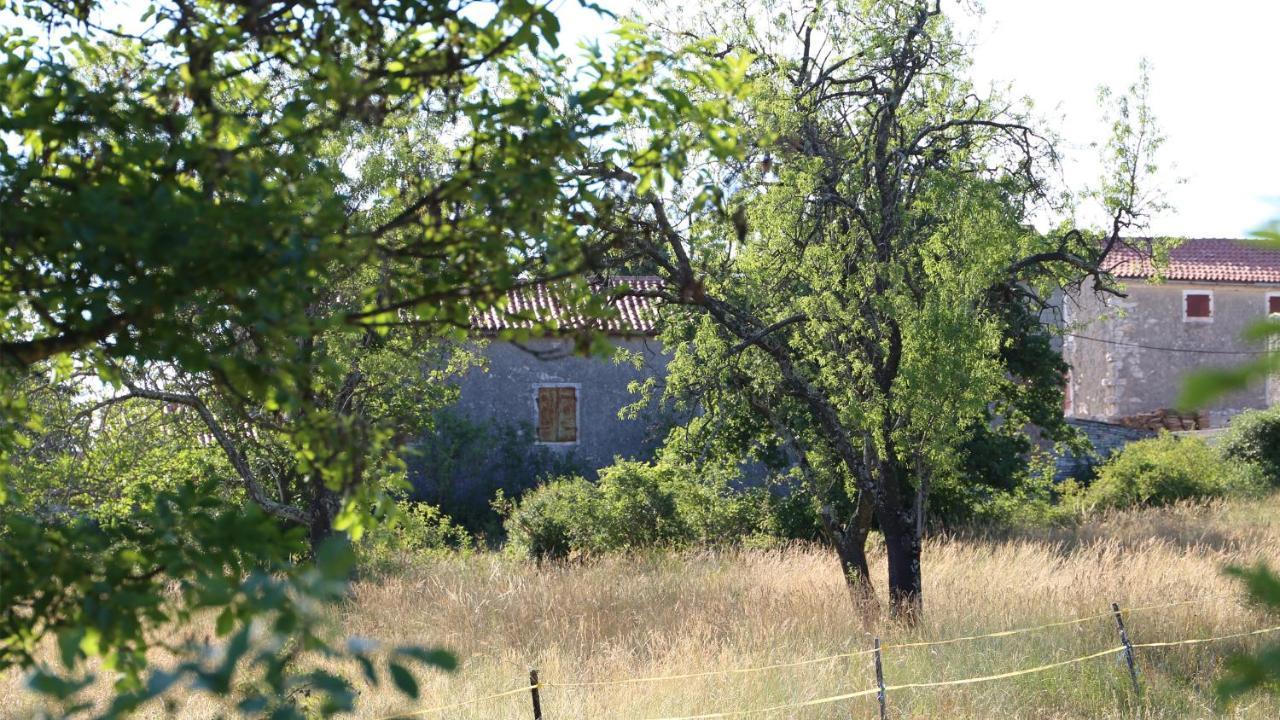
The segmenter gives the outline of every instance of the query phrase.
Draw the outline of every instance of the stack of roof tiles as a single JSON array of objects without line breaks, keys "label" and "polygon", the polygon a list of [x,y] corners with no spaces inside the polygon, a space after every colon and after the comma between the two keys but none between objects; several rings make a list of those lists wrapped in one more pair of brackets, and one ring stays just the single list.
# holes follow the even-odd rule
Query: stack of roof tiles
[{"label": "stack of roof tiles", "polygon": [[617,312],[610,318],[585,318],[557,292],[555,284],[540,284],[509,291],[505,308],[492,307],[476,314],[472,321],[473,330],[486,334],[492,334],[503,330],[530,329],[536,326],[551,325],[562,331],[591,328],[613,335],[631,336],[656,334],[657,314],[657,298],[642,295],[626,294],[625,289],[648,294],[660,290],[663,284],[660,278],[652,276],[618,276],[592,285],[595,292],[612,296],[608,304]]}]

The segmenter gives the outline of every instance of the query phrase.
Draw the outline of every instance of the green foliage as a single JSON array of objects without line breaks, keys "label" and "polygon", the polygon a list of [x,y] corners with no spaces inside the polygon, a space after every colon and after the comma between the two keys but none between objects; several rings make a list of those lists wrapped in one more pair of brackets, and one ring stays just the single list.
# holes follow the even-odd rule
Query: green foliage
[{"label": "green foliage", "polygon": [[593,483],[580,477],[557,478],[528,493],[521,501],[506,506],[506,527],[512,548],[538,558],[560,558],[575,554],[592,554],[650,547],[674,547],[736,541],[760,533],[768,527],[759,491],[742,492],[732,489],[717,478],[695,478],[671,466],[630,461],[621,461],[601,470],[598,482]]},{"label": "green foliage", "polygon": [[1158,437],[1130,443],[1111,457],[1099,468],[1096,480],[1071,500],[1082,510],[1087,511],[1170,504],[1180,500],[1219,497],[1245,486],[1248,481],[1240,468],[1224,462],[1220,455],[1199,438],[1180,438],[1165,432]]},{"label": "green foliage", "polygon": [[1231,461],[1250,464],[1255,466],[1267,484],[1273,487],[1280,486],[1280,409],[1250,410],[1233,417],[1227,431],[1220,439],[1218,447],[1224,458]]},{"label": "green foliage", "polygon": [[[1280,693],[1280,644],[1272,643],[1256,654],[1235,656],[1228,661],[1225,675],[1217,683],[1216,689],[1220,701],[1226,702],[1238,697],[1249,691],[1260,688]],[[1263,563],[1250,568],[1234,567],[1228,568],[1227,572],[1244,582],[1250,599],[1273,613],[1280,612],[1280,577]]]},{"label": "green foliage", "polygon": [[[0,556],[6,557],[0,595],[0,667],[28,667],[31,689],[64,702],[70,715],[88,710],[75,695],[95,678],[83,670],[87,660],[99,661],[101,669],[117,676],[114,697],[104,715],[126,715],[178,685],[193,691],[235,696],[242,713],[272,713],[272,717],[303,717],[291,699],[295,689],[310,688],[318,711],[325,715],[352,709],[356,694],[348,680],[297,667],[304,654],[347,654],[367,665],[376,682],[378,674],[368,654],[376,648],[349,646],[330,636],[323,608],[343,597],[355,557],[343,541],[334,539],[319,549],[314,564],[298,569],[292,559],[306,546],[302,532],[283,529],[258,509],[225,502],[214,482],[154,492],[129,518],[106,524],[76,518],[53,524],[6,512],[0,525]],[[179,628],[204,613],[216,613],[216,642]],[[145,654],[152,648],[165,648],[180,659],[170,667],[150,667]],[[56,639],[60,667],[49,666],[40,659],[42,643]],[[451,669],[455,661],[447,654],[424,655],[429,666]],[[172,628],[164,633],[147,632],[158,627]]]},{"label": "green foliage", "polygon": [[[304,653],[356,658],[375,680],[365,651],[322,640],[312,614],[340,597],[351,554],[333,544],[369,531],[405,482],[399,451],[449,395],[439,380],[458,358],[448,350],[477,308],[501,307],[506,291],[520,283],[562,278],[567,299],[588,297],[584,275],[612,245],[598,237],[636,192],[659,191],[684,177],[691,157],[735,154],[737,133],[724,112],[746,69],[740,54],[718,60],[659,48],[634,25],[618,28],[607,51],[590,46],[576,64],[556,52],[560,26],[554,12],[522,1],[237,4],[159,0],[143,6],[87,2],[0,3],[0,363],[0,574],[4,621],[0,670],[35,670],[34,688],[74,691],[91,654],[120,676],[116,703],[104,710],[68,704],[64,713],[120,716],[184,680],[233,704],[242,715],[299,716],[290,699],[306,682],[322,716],[349,709],[354,699],[346,680],[292,668]],[[199,643],[175,645],[177,676],[149,667],[142,650],[151,638],[169,636],[194,612],[216,613],[226,653],[211,662]],[[393,651],[392,682],[406,694],[417,692],[403,660],[448,665],[443,655],[407,648]],[[33,648],[58,640],[65,666],[41,667]],[[56,384],[53,399],[30,397],[27,387]],[[583,299],[582,314],[607,314],[603,302]],[[175,423],[151,422],[148,411],[175,411]]]},{"label": "green foliage", "polygon": [[29,379],[11,388],[23,393],[40,418],[39,428],[23,427],[18,430],[23,447],[11,456],[14,497],[9,508],[53,521],[80,518],[107,525],[131,519],[138,511],[149,511],[156,492],[195,485],[213,478],[222,482],[222,496],[239,501],[243,496],[230,481],[233,474],[224,456],[215,446],[200,440],[200,427],[190,416],[155,404],[115,404],[95,409],[93,403],[70,397],[68,386]]},{"label": "green foliage", "polygon": [[396,505],[391,515],[362,537],[355,547],[361,570],[373,572],[384,572],[417,558],[439,554],[469,551],[473,546],[472,536],[466,529],[456,524],[438,508],[424,503],[402,501]]},{"label": "green foliage", "polygon": [[[655,229],[632,242],[670,287],[663,341],[673,352],[666,397],[691,415],[690,432],[719,435],[705,444],[719,463],[768,456],[794,468],[814,511],[829,510],[823,531],[849,567],[858,571],[866,534],[875,523],[887,539],[894,606],[919,599],[922,514],[933,488],[954,486],[944,513],[955,516],[1031,477],[1018,458],[1027,441],[1014,437],[1029,423],[1044,420],[1054,441],[1070,440],[1060,421],[1061,361],[1052,360],[1045,308],[1053,294],[1079,287],[1088,276],[1096,289],[1115,289],[1104,256],[1143,220],[1150,194],[1136,185],[1152,173],[1150,153],[1160,144],[1141,92],[1119,108],[1104,187],[1092,195],[1110,217],[1100,231],[1075,226],[1073,200],[1046,199],[1057,151],[1028,108],[971,85],[968,50],[937,3],[891,0],[771,10],[767,18],[754,18],[739,2],[710,3],[683,31],[723,28],[725,43],[756,50],[750,89],[736,105],[749,157],[716,164],[727,194],[716,206],[689,212],[680,192],[652,201],[643,213]],[[1046,208],[1062,220],[1050,233],[1036,230]]]}]

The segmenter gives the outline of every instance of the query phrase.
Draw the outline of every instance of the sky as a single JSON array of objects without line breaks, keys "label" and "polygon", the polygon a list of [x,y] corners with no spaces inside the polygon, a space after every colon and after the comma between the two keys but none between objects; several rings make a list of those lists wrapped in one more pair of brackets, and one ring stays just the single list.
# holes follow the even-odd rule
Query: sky
[{"label": "sky", "polygon": [[[1088,143],[1106,138],[1095,96],[1099,84],[1123,90],[1133,82],[1143,57],[1152,64],[1150,105],[1167,140],[1156,161],[1162,166],[1157,181],[1173,208],[1152,220],[1152,232],[1161,235],[1240,237],[1280,214],[1280,87],[1275,78],[1280,66],[1276,32],[1280,25],[1280,3],[1275,0],[1218,0],[1212,3],[1187,0],[986,0],[984,16],[974,24],[975,80],[1013,82],[1014,90],[1033,99],[1038,110],[1058,120],[1068,156],[1095,156]],[[1097,174],[1098,163],[1082,162],[1068,168],[1068,180],[1089,181]]]},{"label": "sky", "polygon": [[[1166,140],[1157,159],[1160,169],[1155,184],[1172,208],[1152,218],[1150,232],[1159,236],[1242,237],[1280,214],[1280,87],[1275,76],[1280,67],[1276,30],[1280,28],[1280,0],[1218,0],[1214,3],[1174,0],[983,0],[981,17],[972,14],[970,0],[943,0],[943,8],[973,41],[973,78],[980,87],[1012,85],[1014,95],[1027,97],[1063,139],[1064,175],[1070,188],[1096,182],[1102,169],[1091,143],[1106,141],[1108,133],[1096,97],[1102,84],[1121,92],[1137,80],[1139,64],[1145,58],[1151,65],[1151,107]],[[565,0],[559,7],[566,44],[597,37],[606,29],[603,22]],[[616,12],[626,12],[627,0],[604,0],[601,4]]]}]

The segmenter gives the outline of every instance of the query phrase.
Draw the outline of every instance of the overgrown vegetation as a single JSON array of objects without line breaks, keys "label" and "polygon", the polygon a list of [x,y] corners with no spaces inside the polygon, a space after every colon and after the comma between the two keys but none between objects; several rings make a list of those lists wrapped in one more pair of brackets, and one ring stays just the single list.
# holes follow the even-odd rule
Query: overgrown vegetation
[{"label": "overgrown vegetation", "polygon": [[1261,489],[1257,469],[1239,462],[1233,462],[1198,437],[1179,437],[1163,432],[1159,437],[1130,443],[1098,468],[1096,478],[1087,486],[1069,495],[1068,502],[1086,513],[1109,510],[1166,505],[1182,500],[1205,499],[1256,494]]},{"label": "overgrown vegetation", "polygon": [[[329,635],[320,614],[345,594],[355,558],[350,547],[395,510],[395,498],[407,489],[402,451],[451,395],[444,378],[462,363],[456,342],[477,308],[500,307],[508,289],[553,279],[585,318],[608,314],[584,277],[614,246],[601,236],[627,223],[613,209],[682,178],[691,156],[719,159],[738,152],[726,105],[742,86],[742,61],[661,47],[636,25],[619,26],[608,43],[570,59],[558,51],[560,23],[552,9],[520,0],[339,3],[158,0],[150,3],[48,2],[0,3],[0,452],[0,669],[22,668],[61,715],[117,717],[150,706],[180,687],[222,698],[229,713],[290,719],[348,711],[357,702],[350,677],[298,667],[304,653],[349,659],[363,676],[414,697],[418,686],[406,662],[451,669],[451,654],[410,644],[376,648]],[[365,551],[431,542],[454,531],[424,515],[367,542]],[[112,676],[115,697],[94,705],[76,699],[95,671]],[[171,628],[207,614],[217,617],[212,633],[171,638]],[[53,663],[38,650],[52,641],[61,651]],[[599,337],[583,331],[579,348],[598,347]],[[160,646],[171,654],[158,666],[149,653]]]},{"label": "overgrown vegetation", "polygon": [[1220,440],[1218,447],[1226,460],[1247,465],[1257,472],[1265,483],[1273,487],[1280,487],[1280,407],[1266,410],[1248,410],[1233,418],[1227,431]]},{"label": "overgrown vegetation", "polygon": [[[967,50],[936,2],[893,0],[786,8],[772,2],[717,2],[695,17],[696,29],[620,25],[608,42],[569,59],[558,50],[560,23],[552,8],[522,0],[337,3],[158,0],[146,8],[86,2],[0,3],[0,672],[21,672],[50,715],[112,717],[175,709],[171,695],[198,696],[219,714],[297,718],[347,713],[382,684],[416,698],[420,667],[451,671],[457,658],[443,647],[474,629],[470,621],[442,626],[430,607],[417,645],[395,638],[376,646],[330,632],[352,582],[419,565],[472,568],[505,560],[470,552],[502,515],[511,547],[542,560],[821,538],[836,551],[855,610],[870,610],[872,566],[884,562],[887,605],[907,624],[921,622],[929,530],[977,521],[1056,532],[1065,511],[1083,528],[1095,513],[1213,498],[1280,484],[1276,416],[1246,415],[1218,453],[1199,441],[1164,437],[1131,446],[1106,464],[1088,488],[1056,487],[1027,455],[1027,423],[1061,444],[1074,441],[1058,414],[1061,370],[1042,317],[1047,298],[1063,288],[1115,292],[1105,261],[1151,211],[1141,187],[1161,139],[1145,106],[1145,79],[1115,103],[1106,179],[1078,196],[1054,186],[1057,152],[1027,111],[966,81]],[[463,339],[477,310],[508,313],[508,292],[551,282],[576,315],[600,320],[612,312],[589,280],[634,267],[661,276],[665,346],[675,354],[664,396],[689,416],[652,463],[621,461],[587,481],[561,455],[521,455],[483,429],[440,412],[457,397],[449,381],[477,360]],[[515,314],[507,340],[550,331],[570,333],[579,353],[604,349],[600,334]],[[1103,228],[1074,227],[1079,196],[1096,199],[1110,220]],[[1238,666],[1233,692],[1268,681],[1272,659]],[[1269,574],[1246,574],[1261,598],[1275,591]],[[432,504],[407,503],[413,472]],[[1032,223],[1045,212],[1064,223],[1042,233]],[[533,477],[559,476],[519,498]]]},{"label": "overgrown vegetation", "polygon": [[513,422],[475,421],[447,409],[435,413],[430,429],[407,447],[405,455],[413,499],[435,506],[471,533],[497,545],[503,538],[502,518],[491,502],[499,494],[506,499],[518,499],[527,491],[549,478],[585,474],[587,470],[572,451],[556,451],[531,443],[533,429]]},{"label": "overgrown vegetation", "polygon": [[[1250,566],[1260,558],[1280,556],[1280,497],[1254,501],[1219,501],[1110,512],[1071,525],[926,538],[928,621],[909,628],[878,613],[851,613],[844,581],[829,549],[816,544],[617,554],[581,562],[537,564],[501,553],[426,556],[356,583],[350,600],[329,615],[344,632],[387,644],[411,635],[423,643],[447,645],[459,654],[459,673],[416,673],[424,699],[417,704],[360,681],[358,668],[333,658],[314,661],[334,674],[354,673],[362,700],[354,717],[373,720],[521,687],[533,666],[547,683],[610,680],[754,667],[868,650],[877,635],[886,644],[944,639],[1101,615],[1085,623],[972,642],[884,651],[884,672],[888,684],[997,674],[1088,654],[1119,644],[1109,602],[1127,608],[1193,599],[1202,602],[1126,615],[1130,635],[1136,643],[1220,636],[1280,624],[1244,599],[1239,583],[1219,571],[1226,564]],[[1233,655],[1258,647],[1267,635],[1185,647],[1139,649],[1136,654],[1144,698],[1135,704],[1124,664],[1118,654],[1029,676],[970,685],[890,693],[892,717],[974,719],[1100,718],[1106,720],[1212,718],[1271,720],[1280,715],[1280,697],[1246,691],[1231,705],[1216,710],[1213,686]],[[873,665],[866,655],[753,673],[574,688],[547,687],[540,694],[546,718],[655,718],[767,707],[875,687]],[[519,694],[449,710],[452,720],[529,720],[529,694]],[[873,696],[776,714],[800,720],[877,717]],[[23,719],[37,713],[41,699],[23,690],[21,675],[0,675],[6,711]],[[212,717],[226,709],[212,698],[183,694],[176,699],[188,717]],[[868,553],[874,571],[884,571],[884,550],[874,537]],[[189,630],[209,632],[212,619],[198,618]],[[88,697],[110,697],[110,687],[95,684]]]},{"label": "overgrown vegetation", "polygon": [[696,477],[668,464],[622,461],[600,471],[598,481],[592,482],[579,477],[561,477],[541,485],[518,502],[505,505],[505,525],[512,548],[540,559],[658,547],[676,549],[684,547],[739,543],[771,534],[770,500],[765,489],[735,489],[729,483],[737,477]]}]

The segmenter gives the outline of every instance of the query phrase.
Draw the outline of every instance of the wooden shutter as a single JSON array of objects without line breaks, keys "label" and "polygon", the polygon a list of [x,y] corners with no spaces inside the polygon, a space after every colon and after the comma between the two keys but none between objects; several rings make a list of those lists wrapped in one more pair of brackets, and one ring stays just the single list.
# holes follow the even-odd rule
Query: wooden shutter
[{"label": "wooden shutter", "polygon": [[1188,293],[1185,297],[1186,309],[1186,317],[1191,318],[1207,318],[1211,317],[1211,300],[1209,294]]},{"label": "wooden shutter", "polygon": [[556,442],[577,442],[577,413],[576,388],[570,387],[558,388]]},{"label": "wooden shutter", "polygon": [[576,387],[539,387],[537,393],[537,441],[542,442],[577,442],[577,408]]},{"label": "wooden shutter", "polygon": [[557,410],[556,412],[557,388],[549,387],[539,387],[537,394],[537,416],[538,420],[537,431],[537,439],[541,442],[555,442]]}]

